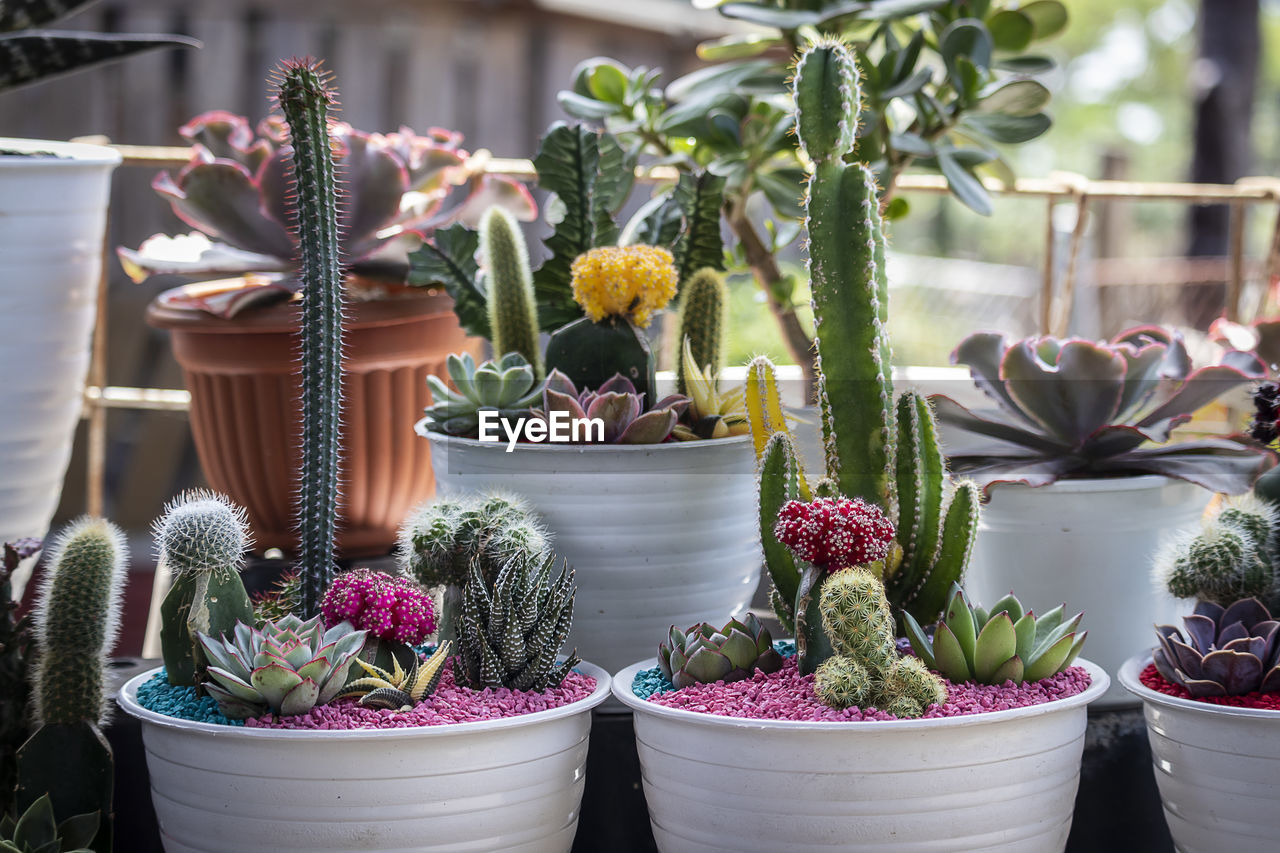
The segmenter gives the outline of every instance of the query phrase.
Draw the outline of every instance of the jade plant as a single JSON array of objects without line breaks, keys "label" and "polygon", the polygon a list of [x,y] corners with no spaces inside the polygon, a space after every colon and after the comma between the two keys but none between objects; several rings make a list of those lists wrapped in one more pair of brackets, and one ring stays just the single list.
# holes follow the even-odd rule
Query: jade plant
[{"label": "jade plant", "polygon": [[33,615],[35,658],[29,678],[33,732],[16,752],[16,808],[24,813],[46,794],[58,822],[96,813],[99,824],[91,847],[98,853],[109,853],[112,846],[112,798],[114,771],[112,751],[100,728],[107,722],[113,704],[107,692],[107,656],[117,636],[129,555],[123,534],[119,529],[102,519],[84,518],[72,524],[55,540]]},{"label": "jade plant", "polygon": [[[826,465],[825,476],[813,483],[802,470],[780,401],[774,365],[763,357],[750,364],[745,397],[759,461],[760,528],[762,544],[773,585],[772,604],[786,627],[794,627],[799,642],[820,634],[816,609],[820,584],[830,568],[793,554],[775,535],[780,510],[786,502],[836,496],[863,501],[883,512],[897,533],[878,561],[891,611],[905,610],[924,623],[934,622],[942,611],[950,585],[962,576],[977,529],[979,491],[973,483],[950,484],[930,403],[910,391],[894,398],[890,375],[890,348],[886,330],[888,301],[883,228],[874,173],[866,166],[852,161],[861,99],[858,72],[850,49],[838,41],[822,40],[808,47],[797,63],[793,83],[797,133],[803,150],[813,163],[806,199],[810,278],[817,337],[817,379]],[[813,671],[807,655],[801,650],[802,669]]]},{"label": "jade plant", "polygon": [[1156,626],[1159,645],[1152,655],[1159,674],[1169,682],[1183,687],[1195,698],[1241,695],[1254,692],[1275,692],[1280,690],[1280,622],[1275,621],[1266,607],[1255,598],[1246,598],[1232,603],[1227,607],[1211,602],[1200,601],[1192,614],[1184,617],[1182,630],[1172,626]]},{"label": "jade plant", "polygon": [[976,385],[999,407],[990,417],[974,413],[943,395],[932,398],[941,422],[989,439],[988,446],[950,456],[955,469],[988,485],[1002,480],[1042,486],[1066,477],[1156,474],[1183,479],[1218,492],[1243,493],[1268,463],[1265,454],[1234,441],[1218,437],[1168,443],[1174,428],[1190,420],[1195,412],[1225,392],[1265,375],[1265,365],[1252,354],[1232,352],[1221,363],[1195,370],[1181,336],[1157,327],[1137,327],[1121,333],[1109,342],[1036,337],[1010,341],[1001,333],[981,332],[966,338],[953,353],[952,362],[968,365]]},{"label": "jade plant", "polygon": [[245,512],[220,494],[197,489],[183,494],[169,503],[154,526],[159,564],[172,573],[173,582],[161,605],[161,648],[169,684],[193,686],[203,681],[204,660],[197,634],[217,636],[230,632],[238,622],[253,623],[254,610],[239,574],[250,538]]},{"label": "jade plant", "polygon": [[0,92],[158,48],[200,45],[192,39],[176,35],[104,33],[59,31],[47,29],[91,4],[95,0],[0,0]]},{"label": "jade plant", "polygon": [[729,682],[748,678],[757,670],[766,674],[778,671],[783,665],[782,656],[774,649],[771,634],[751,612],[741,620],[733,619],[720,628],[705,622],[682,631],[671,625],[667,642],[659,645],[658,663],[664,677],[678,689],[698,683]]},{"label": "jade plant", "polygon": [[905,616],[906,633],[913,650],[929,668],[937,671],[954,683],[967,682],[996,685],[1039,681],[1062,671],[1071,665],[1084,643],[1088,632],[1077,630],[1084,614],[1067,618],[1061,605],[1038,617],[1011,594],[995,603],[989,610],[971,605],[958,585],[954,585],[943,617],[938,623],[931,639],[923,628],[909,615]]},{"label": "jade plant", "polygon": [[[151,185],[171,205],[176,216],[197,231],[178,237],[153,235],[136,250],[117,250],[126,272],[137,282],[159,273],[211,278],[255,272],[248,286],[216,291],[196,298],[196,306],[221,316],[233,316],[249,306],[286,299],[305,285],[298,266],[299,243],[291,231],[291,173],[294,155],[286,116],[274,115],[261,122],[255,133],[245,118],[221,111],[200,114],[178,130],[192,145],[192,159],[176,175],[160,172]],[[341,262],[348,288],[367,297],[404,282],[408,271],[407,251],[426,235],[460,221],[474,225],[485,211],[496,205],[527,221],[536,215],[535,203],[521,183],[474,168],[459,134],[434,127],[423,137],[406,128],[387,134],[365,133],[335,120],[328,125],[346,202],[339,213]]]}]

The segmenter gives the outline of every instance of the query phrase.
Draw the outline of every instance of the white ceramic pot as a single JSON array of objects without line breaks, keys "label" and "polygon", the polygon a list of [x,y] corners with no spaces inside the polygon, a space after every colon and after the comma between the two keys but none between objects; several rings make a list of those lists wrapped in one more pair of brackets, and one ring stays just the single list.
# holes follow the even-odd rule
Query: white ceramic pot
[{"label": "white ceramic pot", "polygon": [[[994,484],[989,504],[983,508],[980,528],[964,583],[968,593],[976,602],[989,605],[1013,590],[1025,606],[1043,612],[1064,602],[1072,613],[1083,610],[1089,635],[1084,651],[1113,676],[1128,657],[1151,645],[1151,625],[1173,623],[1189,606],[1173,598],[1152,579],[1152,559],[1162,539],[1197,523],[1211,496],[1208,491],[1184,481],[1158,476],[1138,476],[1103,479],[1066,479],[1036,489],[1019,484]],[[1135,704],[1133,699],[1117,684],[1097,703],[1100,708]]]},{"label": "white ceramic pot", "polygon": [[668,708],[638,699],[631,689],[636,671],[656,665],[653,658],[622,670],[614,677],[613,694],[633,711],[645,794],[658,847],[666,853],[778,853],[816,853],[833,850],[890,853],[899,851],[1045,853],[1063,850],[1069,833],[1084,744],[1087,704],[1104,693],[1110,680],[1098,666],[1080,660],[1095,682],[1079,695],[1043,705],[958,718],[849,723],[744,720]]},{"label": "white ceramic pot", "polygon": [[1143,702],[1155,776],[1172,838],[1178,853],[1219,853],[1223,851],[1275,849],[1280,837],[1280,712],[1222,706],[1168,696],[1141,685],[1139,675],[1152,661],[1148,652],[1127,660],[1119,671],[1118,682]]},{"label": "white ceramic pot", "polygon": [[0,138],[0,151],[47,152],[55,156],[0,155],[0,388],[4,388],[5,412],[0,421],[0,541],[29,536],[43,537],[58,503],[76,425],[80,419],[101,268],[111,172],[121,161],[119,153],[107,147],[57,142]]},{"label": "white ceramic pot", "polygon": [[500,489],[524,496],[554,534],[554,550],[575,568],[577,591],[573,627],[565,646],[612,671],[654,651],[672,624],[684,627],[703,621],[724,622],[745,609],[756,589],[763,560],[759,544],[753,452],[749,437],[652,445],[612,445],[522,444],[509,454],[503,445],[424,433],[431,442],[433,467],[439,495]]},{"label": "white ceramic pot", "polygon": [[597,666],[584,662],[579,669],[599,682],[590,697],[563,707],[505,719],[440,726],[371,731],[309,731],[254,729],[184,721],[149,711],[137,703],[137,688],[160,670],[152,670],[128,681],[118,700],[125,712],[140,719],[153,800],[166,853],[221,853],[256,850],[301,853],[397,853],[487,851],[569,851],[575,835],[583,789],[592,709],[609,695],[609,675]]}]

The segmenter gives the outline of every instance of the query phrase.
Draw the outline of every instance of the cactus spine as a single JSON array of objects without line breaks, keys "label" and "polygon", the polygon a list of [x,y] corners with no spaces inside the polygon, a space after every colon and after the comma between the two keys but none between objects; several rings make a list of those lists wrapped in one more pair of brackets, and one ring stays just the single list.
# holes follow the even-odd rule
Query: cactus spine
[{"label": "cactus spine", "polygon": [[539,326],[527,247],[515,218],[502,208],[494,206],[487,211],[480,225],[480,251],[488,280],[487,303],[495,357],[500,357],[512,352],[520,354],[534,369],[535,379],[541,380],[545,374],[539,342]]},{"label": "cactus spine", "polygon": [[335,522],[337,513],[340,454],[340,418],[342,395],[342,358],[343,280],[338,227],[338,193],[328,119],[329,108],[336,104],[335,93],[328,87],[329,76],[317,62],[292,60],[281,65],[277,97],[288,126],[293,152],[291,167],[296,199],[292,207],[293,231],[299,246],[300,275],[303,287],[301,335],[302,388],[302,468],[299,479],[300,570],[302,618],[318,615],[322,596],[333,574]]},{"label": "cactus spine", "polygon": [[1280,607],[1280,574],[1277,570],[1277,546],[1276,525],[1280,523],[1280,511],[1275,504],[1251,495],[1230,498],[1218,513],[1204,521],[1196,534],[1173,541],[1157,554],[1154,571],[1174,596],[1196,598],[1225,606],[1241,598],[1256,597],[1269,608]]},{"label": "cactus spine", "polygon": [[[845,162],[853,147],[860,105],[857,70],[850,52],[841,42],[823,39],[807,48],[797,63],[794,81],[797,133],[814,165],[806,195],[809,266],[817,340],[818,400],[821,410],[826,472],[811,488],[815,496],[860,497],[881,506],[897,525],[897,544],[884,564],[883,579],[891,609],[904,609],[924,624],[937,620],[948,590],[962,574],[976,536],[979,495],[971,484],[950,486],[929,402],[909,392],[894,402],[890,371],[890,349],[886,330],[888,301],[884,236],[874,176],[865,165]],[[786,466],[762,464],[772,436],[787,432],[772,364],[760,357],[749,366],[746,396],[756,451],[760,455],[761,537],[767,543],[773,523],[764,496],[783,493],[790,486],[777,478],[795,476],[802,492],[807,492],[805,473],[792,474]],[[771,553],[766,544],[767,563],[776,589],[789,589],[797,567]],[[811,609],[815,602],[796,600],[789,615]],[[800,584],[801,595],[816,596],[820,578],[812,585]]]},{"label": "cactus spine", "polygon": [[231,632],[238,622],[253,624],[255,612],[239,575],[250,536],[244,511],[219,494],[201,489],[184,493],[168,504],[154,526],[159,562],[171,571],[175,579],[161,606],[161,645],[169,684],[192,686],[198,683],[205,663],[203,650],[197,638],[198,632],[217,637]]},{"label": "cactus spine", "polygon": [[676,373],[679,393],[688,395],[690,389],[686,388],[684,362],[685,356],[683,342],[688,341],[695,367],[710,368],[711,375],[717,375],[722,365],[723,328],[727,291],[722,275],[713,268],[707,267],[696,271],[683,285],[679,313],[679,334],[677,340],[677,360]]},{"label": "cactus spine", "polygon": [[839,708],[856,705],[863,708],[873,707],[901,718],[920,717],[930,705],[946,701],[945,685],[916,658],[900,656],[896,650],[894,622],[881,580],[869,570],[857,568],[835,573],[822,586],[819,609],[824,627],[835,653],[817,668],[814,684],[816,693],[824,703]]},{"label": "cactus spine", "polygon": [[20,813],[47,792],[59,820],[95,811],[102,817],[94,849],[100,853],[111,848],[110,820],[113,770],[111,750],[98,727],[108,718],[109,703],[105,694],[106,658],[118,631],[122,592],[128,558],[124,537],[117,527],[101,519],[85,518],[70,525],[53,548],[49,572],[42,587],[35,612],[35,641],[38,655],[32,681],[34,717],[38,727],[17,753],[17,805]]}]

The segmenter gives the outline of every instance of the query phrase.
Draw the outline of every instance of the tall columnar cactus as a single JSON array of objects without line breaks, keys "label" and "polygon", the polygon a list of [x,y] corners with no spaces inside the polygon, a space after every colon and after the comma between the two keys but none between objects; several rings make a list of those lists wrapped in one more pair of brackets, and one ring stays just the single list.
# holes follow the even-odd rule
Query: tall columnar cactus
[{"label": "tall columnar cactus", "polygon": [[99,727],[106,720],[111,706],[105,692],[107,653],[114,643],[120,620],[121,598],[128,560],[125,538],[119,529],[102,519],[86,518],[73,523],[57,540],[35,610],[35,637],[37,660],[32,679],[33,715],[38,728],[17,752],[19,813],[47,792],[59,819],[97,811],[103,818],[94,850],[109,851],[111,841],[112,753]]},{"label": "tall columnar cactus", "polygon": [[534,369],[535,379],[540,380],[545,374],[539,340],[539,326],[527,247],[515,218],[508,211],[495,206],[488,210],[480,225],[480,252],[487,275],[487,302],[492,344],[497,358],[512,352],[520,354]]},{"label": "tall columnar cactus", "polygon": [[303,290],[301,336],[302,390],[302,468],[299,478],[300,569],[302,617],[309,618],[319,614],[321,599],[333,573],[335,524],[338,508],[342,387],[342,361],[343,281],[338,228],[338,191],[327,113],[336,103],[336,94],[329,86],[330,77],[316,61],[292,60],[279,67],[278,101],[288,126],[292,147],[291,178],[295,191],[291,216],[294,235],[297,241]]},{"label": "tall columnar cactus", "polygon": [[727,291],[722,275],[712,267],[697,270],[681,287],[676,373],[679,393],[688,395],[684,368],[685,354],[683,343],[687,340],[696,368],[709,368],[714,376],[722,367],[723,330]]},{"label": "tall columnar cactus", "polygon": [[154,526],[159,562],[173,573],[173,583],[161,606],[161,647],[169,684],[193,686],[201,681],[206,662],[197,637],[199,632],[216,637],[233,630],[238,621],[253,624],[254,610],[239,574],[250,538],[244,511],[219,494],[201,489],[184,493],[168,504]]},{"label": "tall columnar cactus", "polygon": [[[852,151],[860,106],[857,70],[850,51],[837,41],[821,40],[807,48],[797,63],[794,84],[797,134],[814,165],[806,196],[810,278],[817,339],[818,390],[827,472],[811,487],[814,495],[860,497],[883,508],[895,520],[897,543],[881,567],[887,598],[894,613],[904,609],[923,623],[933,622],[941,612],[950,585],[961,576],[976,536],[979,493],[971,483],[949,484],[932,411],[926,401],[911,392],[893,400],[886,329],[888,300],[883,233],[874,176],[865,165],[845,162]],[[811,486],[798,465],[781,405],[774,366],[763,356],[750,364],[747,387],[748,412],[760,465],[761,532],[780,616],[787,620],[814,602],[791,601],[789,594],[806,569],[769,544],[775,511],[786,499],[806,499]]]},{"label": "tall columnar cactus", "polygon": [[822,587],[820,603],[822,622],[835,653],[816,670],[814,683],[815,691],[824,703],[834,707],[873,707],[901,718],[918,718],[933,704],[944,702],[947,696],[945,686],[918,658],[899,655],[896,648],[894,622],[881,580],[873,572],[858,568],[835,573]]},{"label": "tall columnar cactus", "polygon": [[1185,598],[1195,598],[1225,606],[1243,598],[1256,597],[1270,609],[1280,608],[1280,565],[1277,560],[1280,543],[1275,530],[1280,523],[1280,509],[1273,503],[1253,495],[1232,498],[1216,513],[1203,520],[1197,532],[1170,541],[1156,556],[1155,573],[1174,596]]}]

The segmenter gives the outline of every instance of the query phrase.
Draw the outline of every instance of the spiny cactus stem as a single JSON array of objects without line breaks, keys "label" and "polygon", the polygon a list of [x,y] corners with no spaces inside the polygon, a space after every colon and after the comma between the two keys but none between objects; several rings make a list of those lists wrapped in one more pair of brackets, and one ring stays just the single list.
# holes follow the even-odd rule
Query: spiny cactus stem
[{"label": "spiny cactus stem", "polygon": [[340,418],[342,379],[342,268],[339,244],[338,192],[327,114],[336,99],[318,62],[292,60],[280,68],[279,102],[289,127],[293,148],[294,228],[299,247],[300,274],[303,287],[301,348],[302,370],[302,469],[299,480],[300,565],[302,577],[302,607],[304,619],[318,614],[324,590],[332,576],[340,457]]}]

